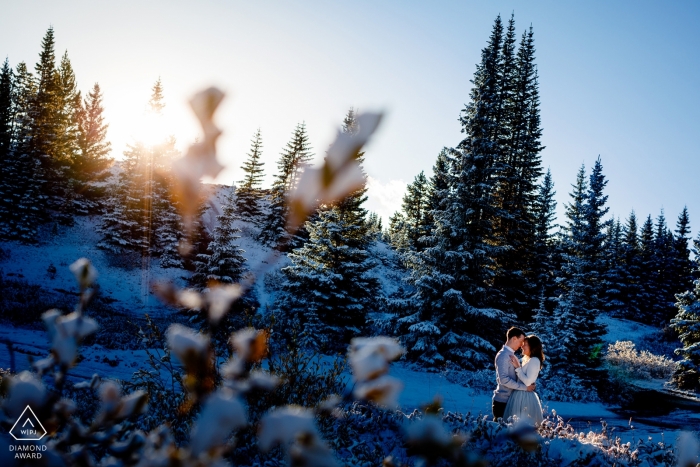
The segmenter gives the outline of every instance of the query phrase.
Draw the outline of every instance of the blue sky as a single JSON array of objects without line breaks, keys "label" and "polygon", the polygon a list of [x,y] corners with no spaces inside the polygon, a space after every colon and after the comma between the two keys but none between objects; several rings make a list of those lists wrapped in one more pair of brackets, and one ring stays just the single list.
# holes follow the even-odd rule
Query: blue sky
[{"label": "blue sky", "polygon": [[0,53],[8,56],[12,66],[23,60],[34,66],[45,30],[53,24],[59,56],[67,49],[84,93],[96,81],[102,85],[114,156],[118,158],[137,130],[135,126],[157,78],[162,78],[171,128],[183,148],[198,135],[185,100],[200,87],[216,84],[229,94],[218,118],[225,133],[220,146],[221,160],[231,166],[217,181],[228,184],[241,178],[240,167],[256,127],[262,130],[268,181],[276,170],[275,161],[298,121],[306,122],[314,149],[320,159],[348,107],[386,111],[386,120],[366,153],[366,170],[371,178],[369,207],[386,216],[399,207],[404,185],[423,169],[428,174],[441,147],[457,145],[461,137],[457,116],[468,99],[474,69],[497,14],[507,18],[513,11],[519,33],[533,24],[540,81],[544,152],[543,164],[553,172],[561,214],[580,164],[590,167],[600,154],[608,181],[610,211],[624,220],[633,208],[642,219],[649,213],[655,218],[663,208],[672,227],[683,205],[688,205],[694,234],[700,230],[700,137],[700,52],[699,3],[692,1],[660,2],[631,1],[527,2],[518,1],[444,2],[382,1],[331,2],[311,0],[276,2],[209,1],[29,2],[5,3],[0,21]]}]

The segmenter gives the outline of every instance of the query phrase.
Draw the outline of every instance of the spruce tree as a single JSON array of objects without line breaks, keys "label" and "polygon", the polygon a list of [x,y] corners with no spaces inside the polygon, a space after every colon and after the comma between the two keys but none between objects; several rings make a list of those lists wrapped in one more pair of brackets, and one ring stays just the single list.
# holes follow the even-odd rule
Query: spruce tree
[{"label": "spruce tree", "polygon": [[640,229],[640,275],[641,279],[640,284],[641,288],[640,301],[640,312],[637,319],[643,323],[650,324],[656,321],[654,317],[654,312],[658,298],[659,271],[655,251],[656,246],[654,232],[654,224],[650,215],[649,215]]},{"label": "spruce tree", "polygon": [[602,304],[602,310],[613,316],[621,317],[625,315],[626,311],[626,305],[624,301],[626,285],[626,271],[624,265],[624,256],[625,250],[623,240],[623,229],[619,219],[608,224],[604,246],[605,269],[603,271],[601,276],[602,284],[602,294],[601,298]]},{"label": "spruce tree", "polygon": [[0,171],[5,164],[5,161],[10,151],[12,138],[13,108],[12,95],[14,75],[12,70],[9,64],[9,60],[6,58],[0,71]]},{"label": "spruce tree", "polygon": [[[352,337],[360,336],[366,330],[368,313],[375,309],[379,282],[368,273],[376,265],[368,250],[373,240],[368,234],[367,211],[362,205],[366,200],[366,189],[362,187],[336,203],[319,210],[315,219],[305,223],[310,237],[304,245],[289,254],[292,265],[282,269],[286,279],[281,307],[283,323],[290,323],[287,328],[302,327],[302,343],[313,347],[334,350],[343,350]],[[351,133],[358,131],[352,108],[346,116],[342,132]],[[363,160],[362,152],[358,157],[360,164]]]},{"label": "spruce tree", "polygon": [[[287,207],[286,200],[288,193],[295,187],[301,172],[311,159],[312,155],[305,124],[303,123],[297,125],[290,140],[281,154],[277,164],[278,170],[270,192],[269,200],[270,204],[269,212],[264,221],[260,239],[269,245],[282,246],[292,240],[286,230]],[[298,242],[292,241],[293,246],[298,246]]]},{"label": "spruce tree", "polygon": [[[678,295],[676,305],[679,313],[671,320],[671,327],[679,333],[680,341],[683,347],[676,350],[676,354],[681,355],[683,359],[678,364],[672,380],[680,389],[700,391],[700,280],[696,280],[692,289]],[[700,272],[700,262],[698,262],[698,272]]]},{"label": "spruce tree", "polygon": [[599,311],[602,309],[601,299],[604,293],[603,276],[606,269],[606,265],[604,247],[605,231],[612,221],[604,220],[610,208],[606,207],[608,196],[603,194],[607,181],[603,175],[601,160],[599,156],[594,165],[589,178],[588,191],[586,195],[584,231],[582,250],[587,260],[587,279],[589,283],[591,294],[591,306]]},{"label": "spruce tree", "polygon": [[678,293],[690,290],[693,284],[692,276],[693,262],[691,261],[689,244],[691,231],[690,225],[690,221],[687,207],[684,207],[678,217],[673,242],[674,252],[673,250],[672,284],[674,284],[673,292]]},{"label": "spruce tree", "polygon": [[602,241],[604,237],[599,228],[606,224],[601,220],[605,198],[602,194],[602,189],[605,185],[600,166],[596,164],[589,181],[586,181],[584,166],[579,170],[576,181],[570,194],[571,202],[566,205],[566,224],[562,240],[563,256],[562,275],[558,280],[563,290],[562,298],[565,302],[557,308],[571,309],[576,315],[563,324],[565,332],[571,332],[570,342],[577,351],[572,356],[571,364],[575,375],[585,381],[594,380],[592,371],[599,363],[599,353],[604,327],[596,320],[601,310],[600,292],[602,288],[600,271],[604,268],[603,261]]},{"label": "spruce tree", "polygon": [[425,176],[424,172],[420,172],[415,178],[413,182],[407,186],[407,191],[402,200],[402,210],[399,217],[392,217],[392,221],[390,231],[390,237],[392,240],[392,246],[400,252],[404,253],[408,250],[415,251],[422,249],[421,240],[429,231],[428,219],[429,201],[429,184],[428,180]]},{"label": "spruce tree", "polygon": [[540,153],[544,147],[540,144],[541,132],[539,109],[539,95],[535,59],[534,36],[532,28],[522,36],[517,55],[513,58],[514,29],[511,17],[503,47],[501,73],[502,79],[500,105],[503,110],[499,123],[499,157],[502,161],[496,174],[497,181],[494,197],[496,205],[500,208],[494,221],[494,236],[497,242],[504,247],[496,260],[494,285],[503,295],[495,305],[509,312],[516,312],[522,321],[529,321],[537,304],[535,299],[538,293],[536,276],[537,272],[533,270],[536,237],[535,204],[538,193],[538,181],[542,174]]},{"label": "spruce tree", "polygon": [[262,197],[261,185],[264,171],[263,168],[264,164],[261,160],[262,154],[262,142],[260,129],[258,129],[255,134],[251,143],[251,148],[247,155],[249,157],[241,167],[246,174],[236,191],[237,201],[237,212],[246,220],[250,220],[253,222],[259,222],[261,214],[261,208],[260,204]]},{"label": "spruce tree", "polygon": [[212,282],[229,284],[239,282],[245,271],[245,259],[241,253],[245,252],[235,243],[240,237],[240,230],[234,226],[234,221],[238,219],[236,212],[236,203],[233,189],[231,189],[225,200],[221,216],[217,216],[217,224],[213,232],[213,237],[207,248],[207,252],[198,255],[195,264],[196,268],[190,282],[197,288],[202,289]]},{"label": "spruce tree", "polygon": [[635,212],[632,210],[624,228],[623,249],[622,263],[625,276],[622,301],[624,304],[623,316],[628,319],[638,320],[640,318],[643,298],[643,282],[641,266],[641,248],[638,235],[638,227]]},{"label": "spruce tree", "polygon": [[551,302],[554,298],[554,292],[556,287],[554,273],[556,269],[556,260],[555,256],[556,250],[555,241],[552,231],[556,217],[556,205],[554,185],[550,170],[548,170],[543,179],[538,191],[538,195],[534,203],[533,209],[535,221],[535,239],[533,261],[532,267],[535,279],[535,286],[539,294],[541,303],[539,308],[548,307],[551,311]]},{"label": "spruce tree", "polygon": [[41,188],[48,203],[48,209],[43,209],[38,213],[42,221],[48,221],[52,211],[59,210],[64,203],[65,191],[64,183],[68,167],[68,161],[60,155],[60,135],[63,106],[61,97],[60,78],[55,62],[55,43],[53,27],[49,27],[42,41],[42,48],[38,62],[35,67],[36,77],[36,90],[31,103],[31,115],[32,123],[29,150],[31,157],[40,162],[40,174],[44,181]]},{"label": "spruce tree", "polygon": [[72,176],[76,183],[76,188],[79,199],[80,213],[92,213],[98,209],[100,200],[105,196],[105,190],[100,184],[109,176],[109,169],[114,161],[109,156],[111,149],[111,144],[107,139],[108,124],[104,120],[101,90],[99,84],[95,83],[92,89],[77,109],[78,133],[78,149],[75,154],[72,163]]},{"label": "spruce tree", "polygon": [[32,109],[36,88],[35,80],[25,63],[21,62],[17,65],[12,93],[12,130],[10,150],[6,157],[0,182],[0,203],[2,216],[0,216],[0,237],[18,239],[24,242],[32,242],[36,239],[40,207],[45,207],[45,197],[42,193],[43,178],[39,160],[32,151],[33,126]]}]

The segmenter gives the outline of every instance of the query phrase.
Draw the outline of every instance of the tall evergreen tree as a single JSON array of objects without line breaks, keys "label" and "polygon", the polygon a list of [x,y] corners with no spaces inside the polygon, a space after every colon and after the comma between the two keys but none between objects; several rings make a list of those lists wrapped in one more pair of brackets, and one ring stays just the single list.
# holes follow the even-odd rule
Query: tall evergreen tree
[{"label": "tall evergreen tree", "polygon": [[77,112],[78,132],[78,149],[75,154],[72,163],[72,176],[76,183],[76,188],[80,201],[80,212],[84,213],[93,212],[97,209],[99,200],[105,196],[105,189],[99,185],[109,176],[109,169],[114,161],[109,156],[111,149],[111,144],[107,139],[108,124],[105,123],[103,112],[102,95],[99,84],[95,83],[84,102],[80,105]]},{"label": "tall evergreen tree", "polygon": [[[173,160],[177,155],[174,137],[169,137],[162,142],[149,146],[140,141],[128,146],[124,154],[125,158],[121,163],[118,179],[110,188],[109,197],[106,202],[106,210],[100,230],[103,236],[100,246],[106,249],[118,252],[124,249],[140,250],[147,263],[152,255],[163,257],[162,266],[181,266],[177,249],[182,230],[182,222],[173,199],[174,178],[170,169]],[[147,107],[149,113],[156,117],[162,114],[165,104],[163,100],[162,85],[159,79],[152,89],[152,94]],[[94,147],[98,154],[99,144]]]},{"label": "tall evergreen tree", "polygon": [[538,193],[538,181],[542,174],[540,151],[544,148],[540,143],[541,133],[539,110],[539,95],[535,62],[534,34],[532,28],[522,36],[517,55],[513,57],[515,39],[513,21],[511,17],[503,48],[501,73],[502,77],[501,100],[502,115],[500,119],[501,134],[499,142],[501,164],[496,176],[498,181],[494,195],[500,214],[495,220],[494,235],[498,242],[505,247],[496,260],[495,287],[502,291],[502,297],[497,305],[509,312],[516,312],[522,321],[529,321],[536,306],[537,286],[536,273],[533,269],[536,237],[535,205]]},{"label": "tall evergreen tree", "polygon": [[692,276],[693,262],[691,261],[689,244],[691,231],[690,226],[690,220],[687,207],[684,207],[677,219],[673,245],[674,246],[672,275],[674,287],[673,291],[679,293],[683,291],[690,290],[693,284]]},{"label": "tall evergreen tree", "polygon": [[[677,296],[677,303],[678,313],[671,321],[671,327],[677,331],[683,347],[676,350],[676,354],[681,355],[683,359],[677,364],[677,368],[673,376],[674,383],[680,388],[698,391],[700,387],[700,280],[695,280],[693,288]],[[698,261],[698,268],[700,273],[700,261]],[[700,246],[700,236],[697,244]]]},{"label": "tall evergreen tree", "polygon": [[226,197],[221,215],[217,216],[217,224],[213,232],[213,237],[208,246],[206,253],[198,255],[195,264],[196,268],[191,280],[195,287],[202,289],[212,282],[225,283],[234,283],[239,282],[245,271],[245,259],[241,253],[245,252],[235,243],[240,237],[240,229],[236,228],[233,223],[237,219],[235,198],[233,188]]},{"label": "tall evergreen tree", "polygon": [[625,250],[623,240],[623,229],[619,219],[608,224],[604,246],[605,267],[601,275],[602,287],[601,286],[602,294],[601,299],[602,310],[614,316],[624,316],[626,311],[625,301],[624,303],[627,276],[624,266],[624,256]]},{"label": "tall evergreen tree", "polygon": [[12,94],[14,77],[13,72],[9,64],[9,60],[6,58],[0,71],[0,170],[4,165],[7,157],[10,151],[12,136],[13,110]]},{"label": "tall evergreen tree", "polygon": [[[286,279],[280,307],[283,323],[288,323],[287,328],[302,327],[302,342],[306,345],[323,349],[344,350],[351,338],[361,335],[366,329],[368,312],[375,310],[379,281],[368,273],[376,265],[368,250],[373,239],[368,235],[367,212],[362,205],[367,200],[363,187],[342,200],[319,211],[316,219],[305,223],[310,237],[304,245],[289,254],[291,265],[282,269]],[[358,131],[352,108],[346,117],[342,132],[351,133]],[[358,157],[362,163],[362,154]]]},{"label": "tall evergreen tree", "polygon": [[474,76],[470,102],[461,113],[460,120],[465,137],[451,153],[449,188],[444,191],[444,208],[432,210],[435,227],[426,239],[427,247],[416,256],[411,280],[417,291],[408,301],[412,306],[408,315],[398,319],[399,333],[407,348],[409,357],[431,366],[439,366],[451,362],[468,367],[479,367],[489,361],[494,350],[488,339],[499,340],[503,330],[498,327],[515,318],[489,306],[502,298],[493,294],[493,259],[503,251],[504,247],[495,241],[493,225],[494,219],[504,218],[504,214],[492,201],[498,175],[502,169],[502,160],[499,156],[501,105],[503,27],[499,16],[495,22],[487,46],[482,50],[481,61]]},{"label": "tall evergreen tree", "polygon": [[288,193],[295,187],[301,172],[311,159],[312,155],[305,124],[303,123],[297,125],[290,140],[281,154],[277,164],[279,173],[275,175],[275,180],[270,192],[270,210],[263,224],[261,239],[269,245],[283,245],[290,240],[286,228],[287,209],[286,200]]},{"label": "tall evergreen tree", "polygon": [[241,167],[246,175],[240,184],[236,191],[238,212],[243,218],[258,222],[261,215],[261,208],[260,204],[262,197],[261,185],[264,171],[263,168],[264,164],[261,160],[262,154],[262,141],[260,129],[258,129],[255,134],[251,143],[251,148],[247,155],[249,157]]},{"label": "tall evergreen tree", "polygon": [[415,178],[413,182],[407,186],[407,191],[402,200],[402,210],[399,214],[392,217],[393,221],[390,228],[390,235],[392,246],[400,252],[415,251],[422,249],[420,239],[428,234],[430,227],[428,223],[429,219],[429,181],[425,176],[424,172],[420,172]]},{"label": "tall evergreen tree", "polygon": [[59,154],[60,142],[59,137],[61,128],[63,104],[61,97],[60,78],[55,62],[55,43],[53,27],[49,27],[42,41],[42,48],[38,62],[35,67],[36,77],[36,92],[33,97],[31,105],[31,113],[32,123],[29,149],[31,157],[40,162],[41,177],[45,180],[42,186],[42,191],[48,202],[48,209],[42,210],[38,213],[43,221],[49,220],[51,212],[60,209],[64,202],[65,194],[65,188],[64,183],[69,162]]},{"label": "tall evergreen tree", "polygon": [[625,276],[622,301],[625,309],[623,313],[624,317],[631,319],[639,319],[641,312],[644,291],[641,266],[641,247],[638,235],[638,227],[635,212],[633,210],[628,219],[624,229],[623,252],[622,262]]},{"label": "tall evergreen tree", "polygon": [[658,258],[655,253],[656,243],[655,244],[654,224],[650,215],[649,215],[642,226],[640,232],[640,285],[641,290],[639,315],[637,319],[642,322],[649,324],[656,322],[654,314],[659,295],[658,288],[659,281]]},{"label": "tall evergreen tree", "polygon": [[40,162],[32,151],[33,126],[32,110],[33,102],[36,91],[36,84],[33,76],[23,61],[17,65],[14,84],[12,91],[12,126],[11,147],[2,168],[2,177],[0,184],[0,235],[5,238],[12,238],[27,242],[35,241],[38,227],[40,206],[45,207],[45,198],[41,190],[45,181],[39,168]]},{"label": "tall evergreen tree", "polygon": [[608,225],[601,220],[605,198],[602,194],[602,189],[605,185],[600,164],[596,164],[587,183],[583,165],[579,171],[571,195],[571,202],[566,205],[566,226],[562,241],[563,245],[563,263],[559,282],[563,290],[561,307],[570,306],[575,314],[568,323],[564,323],[566,332],[571,332],[570,341],[577,350],[572,357],[571,365],[577,377],[590,382],[592,378],[591,370],[599,363],[597,356],[604,328],[597,320],[600,311],[601,276],[599,272],[604,266],[598,263],[603,260],[602,241],[604,237],[600,230],[601,226]]},{"label": "tall evergreen tree", "polygon": [[538,191],[538,195],[534,203],[535,233],[533,272],[535,277],[536,289],[541,297],[540,310],[543,306],[551,309],[551,301],[554,297],[555,283],[554,271],[556,270],[556,252],[555,241],[552,231],[556,217],[556,205],[554,185],[550,169],[545,175]]}]

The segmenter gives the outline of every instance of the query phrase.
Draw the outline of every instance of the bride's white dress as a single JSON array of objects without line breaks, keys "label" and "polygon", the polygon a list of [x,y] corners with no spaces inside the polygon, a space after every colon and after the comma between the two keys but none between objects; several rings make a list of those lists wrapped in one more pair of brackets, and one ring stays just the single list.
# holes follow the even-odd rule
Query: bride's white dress
[{"label": "bride's white dress", "polygon": [[[543,417],[541,403],[537,394],[533,391],[514,390],[507,403],[504,415],[504,420],[514,415],[518,416],[519,419],[528,419],[535,424],[539,424],[543,421]],[[521,367],[515,369],[517,376],[524,384],[528,386],[535,382],[539,373],[541,364],[539,359],[535,357],[532,358],[524,357]]]}]

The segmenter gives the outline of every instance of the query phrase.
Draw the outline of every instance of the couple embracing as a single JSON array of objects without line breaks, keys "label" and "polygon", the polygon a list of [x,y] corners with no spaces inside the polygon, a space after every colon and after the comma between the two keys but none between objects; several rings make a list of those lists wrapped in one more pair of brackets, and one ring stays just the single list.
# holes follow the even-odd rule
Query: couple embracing
[{"label": "couple embracing", "polygon": [[[544,357],[541,340],[535,335],[526,336],[520,328],[512,327],[507,332],[507,340],[504,346],[497,354],[495,360],[497,387],[494,392],[492,407],[494,422],[500,418],[507,419],[514,415],[522,420],[526,420],[537,425],[541,423],[543,419],[541,403],[535,391],[537,377],[544,361]],[[523,357],[522,362],[516,357],[515,352],[522,348]]]}]

